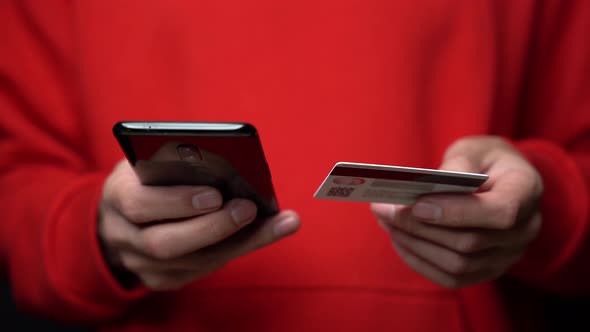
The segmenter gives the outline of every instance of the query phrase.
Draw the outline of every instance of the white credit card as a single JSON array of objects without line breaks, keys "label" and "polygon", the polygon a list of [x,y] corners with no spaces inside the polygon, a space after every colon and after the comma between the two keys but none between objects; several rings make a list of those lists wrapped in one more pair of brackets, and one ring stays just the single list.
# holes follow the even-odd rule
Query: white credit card
[{"label": "white credit card", "polygon": [[484,174],[458,172],[419,168],[345,162],[338,162],[333,168],[314,195],[315,198],[322,199],[364,202],[374,202],[409,205],[414,203],[418,197],[425,194],[440,193],[473,193],[488,179],[488,175]]}]

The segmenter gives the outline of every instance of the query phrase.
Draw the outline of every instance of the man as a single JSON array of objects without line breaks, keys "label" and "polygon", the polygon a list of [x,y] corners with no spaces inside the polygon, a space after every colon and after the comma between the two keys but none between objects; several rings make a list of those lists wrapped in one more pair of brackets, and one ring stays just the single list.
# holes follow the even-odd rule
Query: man
[{"label": "man", "polygon": [[[0,201],[6,214],[1,227],[2,264],[8,268],[15,297],[24,310],[43,316],[121,330],[348,330],[477,331],[538,330],[540,309],[531,288],[564,293],[588,292],[589,270],[582,257],[588,252],[589,97],[587,72],[590,49],[583,43],[590,19],[587,2],[482,2],[458,5],[438,2],[346,1],[191,2],[123,4],[108,1],[58,4],[3,1],[0,63],[2,124]],[[247,200],[222,201],[214,188],[194,186],[141,187],[109,132],[115,121],[126,120],[239,121],[255,123],[260,132],[283,211],[245,239],[240,231],[254,220],[255,206]],[[368,205],[314,200],[311,195],[333,163],[340,160],[489,173],[490,179],[479,194],[459,196],[425,196],[413,206]]]}]

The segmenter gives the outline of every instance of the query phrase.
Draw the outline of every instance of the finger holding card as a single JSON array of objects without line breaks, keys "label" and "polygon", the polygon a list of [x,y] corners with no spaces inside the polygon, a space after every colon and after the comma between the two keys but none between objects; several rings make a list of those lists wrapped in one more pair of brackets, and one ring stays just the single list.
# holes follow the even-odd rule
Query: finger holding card
[{"label": "finger holding card", "polygon": [[462,287],[478,282],[489,280],[503,274],[522,254],[529,243],[535,238],[540,226],[540,217],[537,215],[530,221],[512,229],[500,230],[494,230],[479,228],[470,228],[448,227],[427,223],[413,216],[411,207],[405,206],[396,207],[386,204],[372,204],[372,208],[380,223],[390,236],[397,252],[408,265],[422,275],[446,287]]}]

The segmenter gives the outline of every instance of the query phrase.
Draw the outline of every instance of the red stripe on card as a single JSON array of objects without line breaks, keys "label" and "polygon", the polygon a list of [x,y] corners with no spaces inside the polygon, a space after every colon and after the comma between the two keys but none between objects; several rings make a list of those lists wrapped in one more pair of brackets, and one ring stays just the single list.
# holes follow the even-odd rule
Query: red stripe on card
[{"label": "red stripe on card", "polygon": [[383,170],[360,168],[356,168],[336,166],[329,175],[336,176],[347,176],[382,179],[389,180],[410,181],[461,186],[466,186],[476,188],[480,186],[485,180],[481,179],[465,177],[462,176],[425,174],[411,171]]}]

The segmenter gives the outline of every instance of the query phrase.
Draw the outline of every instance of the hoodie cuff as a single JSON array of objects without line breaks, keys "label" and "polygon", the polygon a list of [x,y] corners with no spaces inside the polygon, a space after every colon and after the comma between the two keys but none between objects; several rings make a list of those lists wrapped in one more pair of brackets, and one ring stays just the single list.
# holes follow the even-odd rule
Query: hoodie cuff
[{"label": "hoodie cuff", "polygon": [[71,305],[86,313],[91,317],[100,317],[104,318],[117,316],[133,302],[147,295],[150,291],[142,285],[131,289],[123,288],[116,279],[105,261],[98,237],[98,207],[100,203],[105,174],[95,174],[82,178],[71,185],[54,211],[54,219],[56,223],[47,230],[43,245],[47,258],[47,267],[49,282],[54,284],[53,288],[58,290],[62,298]]},{"label": "hoodie cuff", "polygon": [[590,200],[587,185],[580,169],[572,157],[561,147],[551,142],[540,139],[528,139],[512,143],[540,173],[543,180],[544,190],[541,202],[542,225],[540,233],[537,238],[533,241],[524,256],[513,267],[510,272],[514,276],[543,285],[550,284],[562,268],[572,260],[578,250],[582,247],[584,238],[588,231],[589,204]]}]

